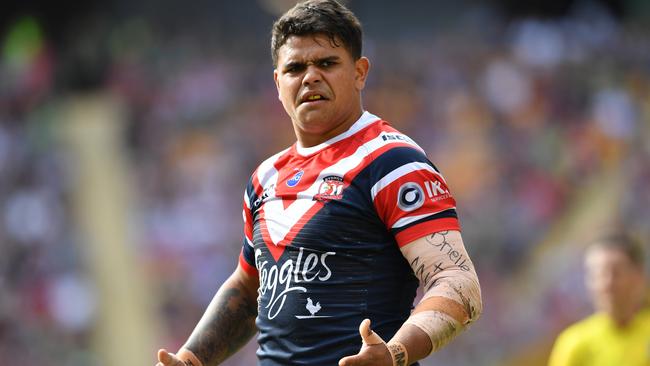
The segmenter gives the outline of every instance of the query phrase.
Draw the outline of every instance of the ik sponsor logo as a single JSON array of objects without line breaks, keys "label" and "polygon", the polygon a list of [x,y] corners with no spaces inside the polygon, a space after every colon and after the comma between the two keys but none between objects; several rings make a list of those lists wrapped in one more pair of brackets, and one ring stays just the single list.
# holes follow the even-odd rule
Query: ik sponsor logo
[{"label": "ik sponsor logo", "polygon": [[407,212],[415,210],[419,208],[423,205],[424,201],[424,193],[422,187],[418,183],[412,182],[407,182],[400,186],[398,193],[398,207],[402,210]]},{"label": "ik sponsor logo", "polygon": [[426,189],[426,197],[424,190],[420,184],[415,182],[407,182],[400,186],[397,199],[399,208],[404,211],[409,212],[420,208],[424,203],[427,197],[434,202],[451,197],[449,191],[443,188],[440,181],[424,181],[424,186]]},{"label": "ik sponsor logo", "polygon": [[436,180],[437,181],[425,181],[424,184],[427,191],[428,197],[434,201],[442,200],[451,196],[448,190],[442,188],[441,182]]}]

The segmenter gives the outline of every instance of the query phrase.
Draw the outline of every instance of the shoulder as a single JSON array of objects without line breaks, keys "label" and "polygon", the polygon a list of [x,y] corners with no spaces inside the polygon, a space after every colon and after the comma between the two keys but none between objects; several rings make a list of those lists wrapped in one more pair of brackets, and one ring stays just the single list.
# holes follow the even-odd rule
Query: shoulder
[{"label": "shoulder", "polygon": [[264,186],[267,181],[273,176],[277,173],[278,167],[282,165],[291,155],[293,148],[289,147],[267,158],[260,163],[256,168],[251,175],[249,180],[249,184],[256,185]]},{"label": "shoulder", "polygon": [[592,338],[598,336],[606,326],[606,318],[601,314],[594,314],[571,325],[561,332],[558,338],[558,342],[562,342],[575,345],[588,342]]},{"label": "shoulder", "polygon": [[423,182],[439,182],[435,185],[441,184],[441,190],[446,190],[447,183],[438,168],[434,165],[421,147],[410,137],[391,126],[388,122],[377,117],[377,120],[367,126],[364,130],[360,131],[359,139],[368,150],[360,177],[367,178],[371,186],[379,182],[381,187],[415,173],[416,177],[410,177]]},{"label": "shoulder", "polygon": [[650,306],[646,306],[638,313],[637,317],[638,321],[642,324],[642,326],[650,331]]},{"label": "shoulder", "polygon": [[391,126],[389,122],[378,117],[375,121],[359,132],[357,140],[362,144],[368,153],[367,158],[373,168],[381,168],[381,170],[391,170],[400,166],[414,162],[419,163],[431,164],[424,150],[410,137]]},{"label": "shoulder", "polygon": [[399,147],[407,147],[424,155],[425,153],[423,149],[410,137],[394,128],[390,123],[376,116],[376,120],[365,128],[361,133],[361,140],[374,144],[378,148],[384,151]]}]

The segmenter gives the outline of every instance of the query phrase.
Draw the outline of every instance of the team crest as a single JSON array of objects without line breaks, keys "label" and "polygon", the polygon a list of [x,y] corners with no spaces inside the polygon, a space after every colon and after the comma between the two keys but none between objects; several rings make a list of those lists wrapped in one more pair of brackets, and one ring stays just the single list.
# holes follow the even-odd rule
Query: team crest
[{"label": "team crest", "polygon": [[343,195],[342,196],[344,185],[343,178],[338,176],[326,176],[318,189],[318,193],[314,196],[314,200],[324,201],[331,200],[338,200],[342,199]]}]

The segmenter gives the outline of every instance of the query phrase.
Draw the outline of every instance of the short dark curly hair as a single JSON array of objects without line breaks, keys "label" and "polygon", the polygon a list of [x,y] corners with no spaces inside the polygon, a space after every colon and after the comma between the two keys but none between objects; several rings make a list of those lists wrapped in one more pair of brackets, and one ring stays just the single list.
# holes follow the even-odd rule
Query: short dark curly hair
[{"label": "short dark curly hair", "polygon": [[283,15],[273,24],[271,46],[273,65],[277,68],[278,54],[279,48],[284,45],[290,36],[323,35],[327,36],[334,46],[338,46],[342,44],[354,59],[358,60],[361,56],[362,48],[362,27],[356,16],[347,8],[335,0],[307,0],[297,4]]},{"label": "short dark curly hair", "polygon": [[603,248],[619,250],[627,256],[631,263],[639,268],[645,268],[645,254],[642,247],[638,241],[628,234],[620,231],[611,231],[603,234],[593,241],[589,247],[589,249],[598,248]]}]

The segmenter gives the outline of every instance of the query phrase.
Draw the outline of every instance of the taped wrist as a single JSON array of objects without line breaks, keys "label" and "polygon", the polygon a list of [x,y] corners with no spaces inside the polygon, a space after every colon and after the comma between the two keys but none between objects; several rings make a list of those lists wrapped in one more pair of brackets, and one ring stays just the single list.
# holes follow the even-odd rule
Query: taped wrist
[{"label": "taped wrist", "polygon": [[393,366],[408,366],[408,352],[405,346],[401,342],[397,341],[391,341],[386,344],[390,353],[393,362]]},{"label": "taped wrist", "polygon": [[424,333],[428,335],[431,341],[432,347],[430,354],[438,350],[447,343],[462,329],[463,325],[453,317],[443,312],[434,310],[429,310],[416,313],[410,316],[404,324],[410,324],[421,329]]},{"label": "taped wrist", "polygon": [[176,354],[177,358],[181,359],[186,366],[203,366],[203,364],[196,356],[193,352],[188,349],[184,348],[181,348]]}]

